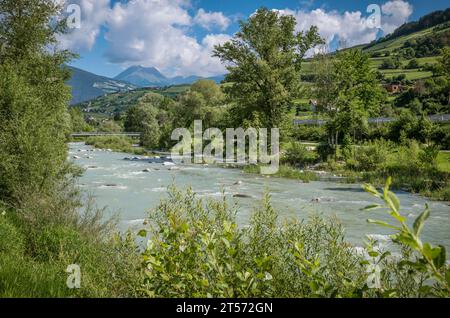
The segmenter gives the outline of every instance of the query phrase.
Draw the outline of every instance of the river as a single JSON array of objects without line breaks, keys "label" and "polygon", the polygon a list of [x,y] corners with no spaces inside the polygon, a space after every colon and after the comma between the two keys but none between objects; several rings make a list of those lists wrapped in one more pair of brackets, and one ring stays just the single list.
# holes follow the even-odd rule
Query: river
[{"label": "river", "polygon": [[[310,213],[317,213],[327,216],[336,216],[345,227],[347,240],[356,245],[361,245],[366,234],[372,235],[384,241],[389,230],[367,223],[366,218],[378,219],[391,222],[390,216],[381,211],[363,212],[359,209],[376,202],[375,198],[364,192],[360,185],[320,181],[305,183],[295,180],[272,178],[256,175],[246,174],[236,169],[226,169],[213,166],[193,165],[184,165],[172,170],[160,163],[151,163],[139,161],[128,161],[123,159],[133,155],[98,150],[80,143],[69,143],[69,157],[78,165],[87,170],[78,181],[80,187],[94,196],[99,207],[107,207],[107,216],[119,215],[119,229],[124,230],[131,227],[139,228],[150,209],[156,207],[161,199],[167,195],[167,187],[174,183],[181,189],[191,186],[198,195],[203,197],[220,198],[223,190],[230,200],[235,200],[239,207],[237,220],[240,225],[247,225],[253,207],[258,205],[265,191],[269,191],[272,197],[272,204],[282,217],[307,218]],[[426,224],[423,233],[423,239],[434,244],[442,244],[450,252],[450,207],[447,203],[430,201],[423,197],[405,192],[396,191],[401,203],[401,212],[411,224],[423,210],[426,203],[430,206],[431,215]],[[250,197],[244,198],[233,198],[234,193]],[[318,197],[320,202],[314,202]],[[151,172],[144,172],[147,168]]]}]

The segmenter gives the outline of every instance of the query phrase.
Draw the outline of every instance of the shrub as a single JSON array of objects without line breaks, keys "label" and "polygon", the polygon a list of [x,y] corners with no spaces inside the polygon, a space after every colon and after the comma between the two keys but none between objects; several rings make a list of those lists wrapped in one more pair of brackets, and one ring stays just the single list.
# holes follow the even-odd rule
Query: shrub
[{"label": "shrub", "polygon": [[248,227],[240,228],[236,222],[236,207],[228,204],[225,197],[219,201],[199,199],[189,188],[185,193],[171,187],[169,195],[150,215],[150,229],[140,231],[140,235],[150,238],[142,255],[142,264],[145,271],[144,289],[147,296],[156,297],[426,297],[433,296],[446,297],[450,295],[449,283],[450,269],[445,265],[446,255],[443,247],[422,243],[420,236],[425,221],[429,215],[428,207],[415,221],[413,228],[409,228],[400,212],[400,204],[396,196],[389,190],[390,179],[387,184],[381,192],[369,185],[364,186],[366,191],[383,200],[385,205],[373,204],[362,210],[386,208],[399,225],[373,220],[367,222],[387,227],[396,231],[391,237],[401,252],[397,257],[386,251],[374,240],[369,238],[362,252],[356,253],[354,247],[346,242],[343,228],[338,221],[332,218],[325,219],[317,215],[312,215],[305,221],[281,221],[278,214],[270,204],[270,196],[266,195],[259,206],[254,209]]},{"label": "shrub", "polygon": [[333,155],[335,152],[334,148],[328,143],[324,142],[322,143],[320,143],[317,147],[317,152],[319,156],[322,161],[327,161],[329,156]]},{"label": "shrub", "polygon": [[[236,213],[235,207],[230,207],[225,198],[220,201],[205,201],[198,199],[191,189],[184,193],[171,187],[169,198],[163,201],[150,215],[149,241],[142,257],[143,266],[146,273],[145,283],[148,296],[156,297],[302,297],[323,296],[328,297],[355,296],[355,290],[363,287],[365,278],[364,268],[360,264],[360,259],[349,249],[344,241],[343,228],[334,220],[327,221],[315,216],[307,222],[295,222],[279,223],[278,215],[270,204],[270,197],[266,196],[259,208],[255,209],[248,228],[238,228],[235,217]],[[140,234],[147,237],[147,231],[143,230]]]},{"label": "shrub", "polygon": [[293,138],[298,141],[313,141],[318,142],[324,140],[326,137],[326,130],[324,126],[317,126],[301,125],[297,125],[293,130]]},{"label": "shrub", "polygon": [[350,168],[359,171],[376,171],[383,170],[386,168],[388,157],[392,150],[392,144],[384,139],[379,140],[371,141],[365,143],[360,146],[354,147],[354,154],[353,158],[348,158],[347,163]]},{"label": "shrub", "polygon": [[294,166],[301,167],[314,163],[318,159],[316,153],[307,149],[306,146],[299,143],[291,143],[291,145],[285,153],[282,159],[282,162],[287,163]]},{"label": "shrub", "polygon": [[97,148],[104,149],[111,149],[114,151],[131,153],[138,154],[142,154],[145,152],[142,148],[134,147],[133,145],[133,141],[131,138],[123,136],[97,136],[95,137],[89,137],[86,141],[86,145],[91,145]]}]

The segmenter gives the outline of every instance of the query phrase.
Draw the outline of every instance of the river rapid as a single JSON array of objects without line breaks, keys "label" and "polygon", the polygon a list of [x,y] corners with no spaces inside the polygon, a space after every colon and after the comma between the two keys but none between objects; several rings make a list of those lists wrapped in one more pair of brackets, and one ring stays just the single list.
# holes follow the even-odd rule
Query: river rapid
[{"label": "river rapid", "polygon": [[[247,174],[237,169],[229,169],[212,166],[196,165],[166,166],[162,163],[150,163],[143,161],[123,160],[134,155],[98,150],[81,143],[69,143],[69,159],[87,170],[78,181],[80,187],[95,198],[97,206],[106,208],[106,216],[118,215],[120,230],[140,227],[150,210],[158,205],[159,201],[167,195],[167,187],[173,184],[182,189],[190,187],[201,197],[220,198],[224,192],[227,197],[238,204],[237,222],[244,227],[248,223],[252,208],[259,204],[264,193],[268,191],[272,198],[272,203],[281,217],[304,219],[312,213],[318,213],[324,216],[336,216],[345,227],[347,241],[360,246],[367,235],[371,235],[380,240],[386,240],[390,230],[365,222],[367,218],[378,219],[391,222],[390,216],[381,211],[363,212],[359,209],[376,202],[375,198],[364,192],[359,184],[350,184],[320,181],[307,183],[301,181]],[[434,244],[442,244],[450,251],[450,207],[447,203],[430,201],[423,197],[405,192],[396,191],[401,203],[401,212],[411,224],[428,203],[431,213],[423,232],[423,239]],[[236,199],[235,195],[243,196]]]}]

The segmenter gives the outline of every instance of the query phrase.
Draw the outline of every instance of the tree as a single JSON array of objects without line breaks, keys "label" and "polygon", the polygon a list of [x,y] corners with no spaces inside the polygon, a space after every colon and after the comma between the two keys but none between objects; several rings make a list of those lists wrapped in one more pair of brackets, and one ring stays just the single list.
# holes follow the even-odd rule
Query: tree
[{"label": "tree", "polygon": [[79,108],[78,108],[73,107],[69,109],[69,113],[71,121],[71,132],[79,132],[92,131],[93,129],[85,120],[83,114]]},{"label": "tree", "polygon": [[443,75],[447,77],[448,79],[450,76],[450,47],[445,47],[442,51],[442,57],[438,60],[438,64],[436,68],[435,69],[435,75]]},{"label": "tree", "polygon": [[172,111],[174,120],[174,124],[176,128],[181,127],[192,127],[194,120],[202,120],[204,128],[216,127],[219,128],[224,127],[223,118],[226,110],[224,105],[224,96],[220,87],[213,80],[199,80],[192,85],[190,89],[179,97],[178,102],[173,108],[176,111]]},{"label": "tree", "polygon": [[382,64],[381,63],[380,69],[396,69],[400,68],[401,64],[401,62],[399,58],[397,57],[390,57],[392,58],[385,59]]},{"label": "tree", "polygon": [[126,132],[141,132],[141,145],[148,148],[155,149],[160,146],[161,131],[160,131],[158,119],[159,107],[161,107],[165,100],[163,96],[153,93],[148,93],[139,100],[138,104],[130,108],[127,112],[124,124]]},{"label": "tree", "polygon": [[316,80],[313,91],[318,101],[318,111],[327,116],[327,129],[329,137],[329,143],[334,149],[336,154],[340,136],[347,134],[352,135],[354,141],[356,138],[356,134],[367,127],[367,118],[370,116],[377,116],[384,101],[385,97],[385,93],[377,81],[376,71],[371,69],[368,55],[364,54],[361,50],[353,49],[338,52],[335,57],[320,54],[315,63]]},{"label": "tree", "polygon": [[418,69],[420,66],[417,60],[415,59],[413,59],[409,61],[406,67],[406,69]]},{"label": "tree", "polygon": [[281,15],[277,12],[265,8],[261,8],[247,20],[240,22],[240,29],[231,41],[215,47],[214,56],[219,57],[227,66],[229,73],[226,77],[226,81],[232,83],[225,90],[228,96],[236,105],[231,109],[234,125],[241,125],[245,122],[257,124],[258,120],[266,128],[278,127],[282,128],[286,126],[288,109],[294,99],[301,91],[300,74],[302,61],[307,51],[322,42],[316,27],[312,27],[306,32],[295,32],[296,21],[292,15]]},{"label": "tree", "polygon": [[215,81],[211,80],[204,79],[196,81],[190,88],[190,91],[200,93],[203,97],[207,105],[212,106],[217,106],[222,102],[224,97],[221,88],[217,85]]},{"label": "tree", "polygon": [[54,17],[59,15],[61,8],[52,0],[0,0],[0,7],[0,132],[0,199],[15,205],[21,205],[30,198],[35,197],[43,198],[47,195],[52,195],[64,180],[70,170],[66,160],[67,155],[65,141],[66,135],[70,129],[70,117],[66,111],[70,98],[70,89],[64,84],[70,75],[63,65],[73,56],[66,51],[60,51],[55,48],[56,37],[64,31],[64,21],[57,23],[49,23]]}]

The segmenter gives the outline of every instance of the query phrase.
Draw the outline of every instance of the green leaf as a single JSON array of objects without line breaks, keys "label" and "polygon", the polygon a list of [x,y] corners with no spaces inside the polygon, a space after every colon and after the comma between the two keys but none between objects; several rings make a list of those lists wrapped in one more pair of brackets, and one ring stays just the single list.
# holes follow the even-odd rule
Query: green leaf
[{"label": "green leaf", "polygon": [[382,206],[378,204],[374,204],[367,206],[366,207],[359,210],[363,211],[369,211],[377,209],[382,208]]},{"label": "green leaf", "polygon": [[400,207],[400,203],[397,197],[393,192],[389,191],[387,192],[387,196],[389,199],[388,201],[392,210],[394,210],[397,214],[399,211]]},{"label": "green leaf", "polygon": [[386,222],[378,220],[368,219],[367,222],[371,224],[374,224],[385,227],[397,230],[401,230],[401,229]]},{"label": "green leaf", "polygon": [[445,276],[447,283],[448,286],[450,286],[450,270],[449,268],[446,272]]},{"label": "green leaf", "polygon": [[414,233],[417,236],[419,236],[423,228],[424,224],[424,223],[428,218],[430,214],[430,212],[428,206],[427,204],[424,212],[423,211],[415,221],[413,225]]},{"label": "green leaf", "polygon": [[141,237],[146,237],[147,235],[147,231],[144,229],[141,230],[136,234]]},{"label": "green leaf", "polygon": [[369,184],[364,184],[363,187],[364,190],[369,193],[377,197],[380,197],[380,194],[377,189],[373,186]]},{"label": "green leaf", "polygon": [[435,249],[435,253],[433,253],[433,262],[438,269],[442,268],[445,264],[446,260],[446,250],[444,246],[440,245],[439,246],[433,249],[434,251]]}]

